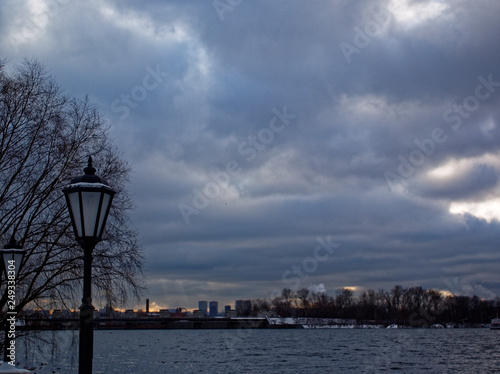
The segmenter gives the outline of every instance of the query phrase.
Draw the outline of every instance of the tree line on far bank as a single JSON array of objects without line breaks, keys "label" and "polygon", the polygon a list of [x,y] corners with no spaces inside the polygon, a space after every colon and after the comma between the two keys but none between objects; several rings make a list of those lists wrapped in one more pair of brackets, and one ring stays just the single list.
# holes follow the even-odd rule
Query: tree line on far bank
[{"label": "tree line on far bank", "polygon": [[331,296],[324,292],[312,292],[305,288],[294,291],[288,288],[283,289],[280,295],[272,299],[254,299],[246,307],[236,311],[242,316],[255,316],[264,311],[274,311],[278,316],[285,317],[331,318],[354,319],[359,323],[393,324],[413,326],[429,326],[435,324],[473,325],[490,323],[492,319],[500,315],[500,298],[489,300],[482,299],[477,296],[449,295],[445,296],[439,291],[432,289],[427,290],[419,286],[405,288],[397,284],[389,291],[381,289],[377,291],[370,289],[355,297],[353,291],[347,288],[337,290],[335,296]]}]

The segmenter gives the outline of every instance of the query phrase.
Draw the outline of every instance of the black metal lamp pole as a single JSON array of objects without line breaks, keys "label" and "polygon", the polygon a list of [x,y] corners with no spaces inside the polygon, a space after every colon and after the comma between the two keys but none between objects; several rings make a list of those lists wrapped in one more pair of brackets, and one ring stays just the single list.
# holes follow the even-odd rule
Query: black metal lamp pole
[{"label": "black metal lamp pole", "polygon": [[83,245],[84,254],[83,258],[84,262],[83,289],[83,294],[82,303],[80,307],[80,326],[79,349],[79,373],[81,374],[92,373],[93,351],[93,344],[94,312],[95,308],[92,303],[91,289],[92,269],[92,263],[93,257],[92,253],[95,246],[91,244],[89,245]]},{"label": "black metal lamp pole", "polygon": [[96,245],[101,239],[115,192],[104,179],[95,175],[96,169],[92,167],[92,160],[89,156],[88,165],[84,170],[85,174],[72,180],[69,186],[63,189],[76,239],[81,246],[84,252],[83,296],[80,308],[80,329],[79,352],[79,374],[92,374],[93,348],[94,308],[91,295],[92,281],[92,269],[93,251]]}]

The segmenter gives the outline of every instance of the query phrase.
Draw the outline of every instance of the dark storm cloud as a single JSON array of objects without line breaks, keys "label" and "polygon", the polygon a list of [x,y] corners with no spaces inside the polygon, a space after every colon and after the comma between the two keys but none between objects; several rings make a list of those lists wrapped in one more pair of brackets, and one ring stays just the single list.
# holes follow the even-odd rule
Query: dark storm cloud
[{"label": "dark storm cloud", "polygon": [[[446,289],[446,279],[457,287],[484,285],[498,294],[500,286],[495,278],[497,222],[472,215],[460,216],[449,213],[451,202],[483,202],[498,196],[498,136],[500,92],[500,47],[498,43],[500,5],[494,2],[390,1],[239,1],[217,9],[212,1],[161,1],[49,2],[31,3],[7,2],[1,6],[1,48],[12,63],[33,55],[42,60],[67,91],[78,96],[86,94],[99,105],[111,125],[111,134],[133,166],[130,188],[137,207],[132,217],[142,235],[152,298],[174,306],[177,301],[194,307],[198,298],[230,301],[235,298],[266,297],[274,290],[293,285],[324,284],[331,294],[337,287],[388,288],[397,283]],[[304,278],[290,272],[313,258],[317,239],[330,236],[341,246]],[[187,225],[179,204],[192,208]],[[456,165],[450,174],[437,172],[447,165]],[[394,185],[387,184],[387,171],[397,177]]]}]

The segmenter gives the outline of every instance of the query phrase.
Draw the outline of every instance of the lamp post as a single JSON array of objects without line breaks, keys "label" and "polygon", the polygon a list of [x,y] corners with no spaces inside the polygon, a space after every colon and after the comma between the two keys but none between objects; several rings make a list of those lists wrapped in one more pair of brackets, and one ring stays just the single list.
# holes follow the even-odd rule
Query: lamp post
[{"label": "lamp post", "polygon": [[96,170],[92,165],[92,157],[88,157],[88,165],[84,170],[84,175],[71,180],[70,185],[63,189],[76,239],[83,249],[84,255],[83,296],[80,308],[79,368],[79,374],[92,374],[94,308],[91,295],[91,270],[93,257],[92,252],[96,245],[101,239],[115,192],[104,179],[94,174]]},{"label": "lamp post", "polygon": [[[0,369],[0,373],[30,373],[29,371],[22,369],[18,369],[6,363],[15,360],[15,348],[13,348],[13,358],[9,360],[9,352],[12,341],[12,334],[13,332],[15,337],[15,317],[17,313],[15,310],[16,306],[15,302],[17,278],[22,264],[22,261],[26,252],[21,245],[16,242],[13,235],[9,243],[5,244],[1,252],[2,262],[3,260],[6,281],[7,307],[5,322],[5,329],[4,352],[3,364]],[[12,330],[10,326],[14,326],[14,330]]]}]

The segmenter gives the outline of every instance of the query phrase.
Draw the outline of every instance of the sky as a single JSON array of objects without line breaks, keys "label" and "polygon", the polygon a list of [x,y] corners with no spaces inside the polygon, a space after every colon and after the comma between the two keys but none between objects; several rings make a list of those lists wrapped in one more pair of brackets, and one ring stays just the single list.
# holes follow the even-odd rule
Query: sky
[{"label": "sky", "polygon": [[198,300],[219,300],[219,305],[233,304],[236,299],[274,298],[284,288],[308,288],[334,295],[339,288],[350,287],[356,291],[417,285],[450,293],[493,298],[500,294],[500,223],[500,63],[500,2],[492,0],[357,0],[172,0],[168,1],[94,0],[7,0],[0,3],[0,55],[12,67],[33,56],[42,62],[66,92],[95,102],[110,126],[110,135],[132,168],[129,190],[136,207],[130,215],[144,250],[144,272],[152,308],[197,307]]}]

